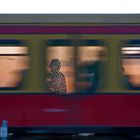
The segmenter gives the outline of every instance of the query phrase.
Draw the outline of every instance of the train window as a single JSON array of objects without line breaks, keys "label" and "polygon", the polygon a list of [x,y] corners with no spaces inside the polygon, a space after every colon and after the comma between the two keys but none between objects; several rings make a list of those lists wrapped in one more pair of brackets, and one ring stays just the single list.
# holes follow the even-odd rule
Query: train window
[{"label": "train window", "polygon": [[97,45],[97,41],[86,41],[87,45],[88,46],[84,46],[78,47],[78,51],[77,60],[78,60],[77,65],[77,76],[76,83],[77,91],[80,93],[91,93],[97,91],[99,88],[100,90],[102,80],[100,74],[101,74],[100,72],[102,65],[104,62],[105,58],[105,54],[106,50],[105,47],[101,46],[99,46],[99,42]]},{"label": "train window", "polygon": [[48,46],[46,49],[47,65],[46,70],[47,68],[47,74],[46,78],[47,86],[47,91],[51,93],[67,94],[71,93],[75,91],[75,76],[74,51],[74,47],[70,46],[70,42],[65,40],[52,40],[54,41],[50,41],[49,45],[46,46]]},{"label": "train window", "polygon": [[80,47],[74,47],[67,42],[63,40],[54,40],[48,45],[46,49],[46,53],[47,67],[46,66],[47,74],[46,78],[47,86],[47,91],[51,93],[54,92],[54,93],[67,94],[75,92],[78,93],[91,93],[97,90],[101,87],[102,83],[102,78],[101,80],[100,69],[104,68],[102,66],[106,59],[106,48],[102,46],[102,44],[98,41],[93,40],[85,41],[81,41],[79,45],[78,46]]},{"label": "train window", "polygon": [[23,80],[23,79],[27,72],[26,72],[28,68],[28,51],[27,47],[20,45],[22,44],[17,41],[11,40],[7,40],[1,41],[0,39],[0,66],[1,64],[0,71],[0,88],[3,89],[13,88],[14,90],[15,88],[17,89],[21,87]]},{"label": "train window", "polygon": [[127,42],[130,42],[128,43],[127,43],[126,47],[122,47],[122,54],[123,58],[122,63],[123,67],[123,71],[124,79],[123,77],[124,84],[126,89],[131,90],[140,90],[140,70],[139,72],[140,66],[140,40],[132,40]]}]

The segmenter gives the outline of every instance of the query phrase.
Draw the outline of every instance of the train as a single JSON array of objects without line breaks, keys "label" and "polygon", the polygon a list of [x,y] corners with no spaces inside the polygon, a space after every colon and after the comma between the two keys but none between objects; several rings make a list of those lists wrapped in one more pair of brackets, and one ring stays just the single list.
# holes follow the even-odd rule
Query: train
[{"label": "train", "polygon": [[12,133],[46,133],[57,134],[67,133],[71,134],[88,133],[100,133],[105,134],[110,133],[121,134],[119,133],[140,134],[140,74],[139,70],[140,64],[140,15],[102,14],[26,14],[12,14],[6,15],[0,14],[0,20],[0,80],[0,123],[5,119],[8,123],[8,131]]}]

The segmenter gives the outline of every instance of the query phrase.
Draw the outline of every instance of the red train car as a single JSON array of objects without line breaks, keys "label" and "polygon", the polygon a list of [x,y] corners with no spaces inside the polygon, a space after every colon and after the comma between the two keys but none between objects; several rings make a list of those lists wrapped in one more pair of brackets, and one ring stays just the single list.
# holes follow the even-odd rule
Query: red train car
[{"label": "red train car", "polygon": [[0,121],[4,120],[8,121],[9,132],[14,132],[18,133],[25,132],[66,133],[76,134],[79,133],[139,133],[140,127],[140,74],[139,70],[140,64],[140,15],[0,15],[0,66]]}]

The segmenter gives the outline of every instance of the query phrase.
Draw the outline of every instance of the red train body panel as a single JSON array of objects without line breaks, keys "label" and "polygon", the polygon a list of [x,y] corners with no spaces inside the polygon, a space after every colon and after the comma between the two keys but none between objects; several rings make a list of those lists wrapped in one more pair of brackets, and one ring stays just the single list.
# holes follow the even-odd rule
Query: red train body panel
[{"label": "red train body panel", "polygon": [[139,99],[140,101],[140,95],[109,95],[111,94],[96,95],[80,96],[82,95],[74,96],[65,96],[39,95],[32,95],[34,94],[28,95],[24,94],[20,95],[17,94],[13,95],[0,95],[0,120],[4,119],[8,120],[9,126],[52,126],[70,126],[74,125],[89,126],[130,126],[134,127],[136,126],[140,126],[140,104]]}]

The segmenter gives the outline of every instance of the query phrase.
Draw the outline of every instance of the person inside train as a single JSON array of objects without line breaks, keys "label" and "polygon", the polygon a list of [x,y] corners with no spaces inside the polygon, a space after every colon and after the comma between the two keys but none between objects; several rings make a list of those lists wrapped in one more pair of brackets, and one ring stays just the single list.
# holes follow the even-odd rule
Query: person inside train
[{"label": "person inside train", "polygon": [[50,71],[47,76],[47,84],[48,92],[50,92],[62,94],[66,94],[67,90],[66,92],[66,83],[64,74],[60,71],[61,65],[61,63],[59,59],[52,59],[49,66],[50,70]]},{"label": "person inside train", "polygon": [[101,50],[97,52],[97,54],[98,60],[96,61],[95,62],[92,66],[92,69],[94,73],[94,77],[92,81],[93,85],[92,87],[92,91],[97,91],[95,90],[101,89],[101,88],[105,81],[104,82],[101,76],[101,73],[103,73],[103,68],[106,64],[106,51],[105,50]]},{"label": "person inside train", "polygon": [[[95,61],[88,62],[83,64],[79,65],[78,70],[78,77],[77,75],[78,83],[78,91],[81,92],[88,93],[95,92],[102,87],[104,81],[102,79],[100,75],[102,73],[102,69],[103,65],[105,65],[106,52],[105,54],[104,50],[100,50],[100,51],[96,53],[98,59]],[[79,83],[83,83],[82,82],[86,84],[81,85],[83,84],[79,85],[81,84]]]}]

